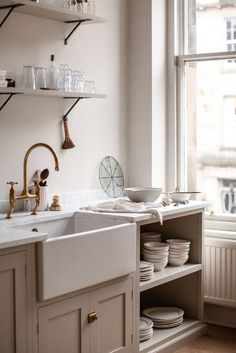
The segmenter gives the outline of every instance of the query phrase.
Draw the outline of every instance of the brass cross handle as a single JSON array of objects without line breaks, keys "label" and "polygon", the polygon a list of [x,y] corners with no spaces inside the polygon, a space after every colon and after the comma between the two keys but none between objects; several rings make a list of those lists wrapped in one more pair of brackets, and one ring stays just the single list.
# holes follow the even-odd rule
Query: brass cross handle
[{"label": "brass cross handle", "polygon": [[92,323],[97,320],[98,320],[98,316],[96,312],[92,312],[88,314],[88,323]]},{"label": "brass cross handle", "polygon": [[18,182],[14,182],[10,181],[11,182],[7,182],[7,185],[11,185],[13,188],[14,185],[18,185]]}]

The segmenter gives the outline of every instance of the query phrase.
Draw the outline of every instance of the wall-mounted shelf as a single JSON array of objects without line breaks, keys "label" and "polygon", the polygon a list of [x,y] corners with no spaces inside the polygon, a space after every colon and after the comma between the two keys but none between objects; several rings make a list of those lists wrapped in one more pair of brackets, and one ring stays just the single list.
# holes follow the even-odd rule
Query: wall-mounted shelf
[{"label": "wall-mounted shelf", "polygon": [[[0,88],[0,95],[6,95],[8,96],[4,103],[0,106],[0,111],[3,109],[13,96],[18,95],[25,95],[29,96],[42,97],[71,99],[75,99],[77,100],[76,104],[80,99],[99,98],[106,98],[106,95],[102,94],[79,93],[75,92],[68,92],[56,90],[41,90],[39,89],[35,90],[31,89],[13,88]],[[73,108],[75,105],[74,103]]]},{"label": "wall-mounted shelf", "polygon": [[102,94],[79,93],[75,92],[68,92],[56,90],[41,90],[39,89],[35,90],[31,89],[13,88],[0,88],[0,95],[7,95],[8,97],[5,101],[0,107],[0,112],[13,96],[22,94],[23,95],[39,97],[63,98],[66,99],[77,99],[100,98],[106,98],[106,95]]},{"label": "wall-mounted shelf", "polygon": [[89,24],[104,23],[108,21],[104,18],[90,15],[86,14],[78,14],[74,12],[62,8],[58,8],[54,6],[35,2],[30,0],[21,0],[17,1],[11,0],[2,0],[0,4],[0,10],[8,10],[5,16],[0,23],[0,27],[3,25],[11,13],[14,11],[30,15],[62,22],[69,24],[75,24],[74,28],[72,29],[66,37],[64,43],[67,44],[68,39],[81,24]]}]

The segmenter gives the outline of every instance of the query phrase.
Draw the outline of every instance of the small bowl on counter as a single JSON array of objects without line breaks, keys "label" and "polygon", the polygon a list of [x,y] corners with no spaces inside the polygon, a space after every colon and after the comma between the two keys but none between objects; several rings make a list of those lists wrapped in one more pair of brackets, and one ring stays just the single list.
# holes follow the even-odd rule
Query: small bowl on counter
[{"label": "small bowl on counter", "polygon": [[179,192],[175,191],[177,192],[172,192],[164,193],[172,202],[177,203],[183,202],[185,201],[189,201],[190,197],[194,194],[197,194],[201,192],[182,191],[184,192],[178,191]]},{"label": "small bowl on counter", "polygon": [[136,202],[153,202],[157,200],[161,195],[162,193],[162,189],[160,188],[155,188],[137,187],[132,187],[128,188],[125,188],[125,193],[126,195],[131,201]]}]

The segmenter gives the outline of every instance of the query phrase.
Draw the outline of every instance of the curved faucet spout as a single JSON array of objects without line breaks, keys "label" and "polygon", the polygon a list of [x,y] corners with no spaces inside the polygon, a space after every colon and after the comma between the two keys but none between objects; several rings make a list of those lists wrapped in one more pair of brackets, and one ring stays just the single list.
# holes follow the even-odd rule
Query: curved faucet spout
[{"label": "curved faucet spout", "polygon": [[22,196],[28,197],[33,196],[29,194],[28,187],[27,170],[28,160],[29,156],[33,150],[39,147],[42,147],[48,149],[52,154],[54,158],[55,162],[55,170],[58,171],[59,171],[59,164],[57,156],[53,149],[48,145],[44,143],[38,143],[36,144],[31,146],[26,153],[24,159],[24,169],[23,173],[24,183],[24,187],[22,192]]}]

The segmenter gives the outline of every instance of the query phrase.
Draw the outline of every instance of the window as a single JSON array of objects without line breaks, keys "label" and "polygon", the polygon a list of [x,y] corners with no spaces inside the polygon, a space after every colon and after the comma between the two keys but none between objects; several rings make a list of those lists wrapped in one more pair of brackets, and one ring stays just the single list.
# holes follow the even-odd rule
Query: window
[{"label": "window", "polygon": [[216,213],[236,213],[236,84],[236,70],[225,70],[228,64],[236,63],[236,0],[212,1],[208,0],[176,0],[177,6],[184,30],[180,35],[182,47],[178,47],[177,85],[178,129],[177,144],[178,154],[177,165],[178,171],[177,184],[181,189],[201,191],[200,199],[211,201],[213,209]]}]

